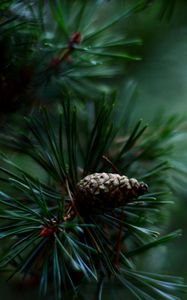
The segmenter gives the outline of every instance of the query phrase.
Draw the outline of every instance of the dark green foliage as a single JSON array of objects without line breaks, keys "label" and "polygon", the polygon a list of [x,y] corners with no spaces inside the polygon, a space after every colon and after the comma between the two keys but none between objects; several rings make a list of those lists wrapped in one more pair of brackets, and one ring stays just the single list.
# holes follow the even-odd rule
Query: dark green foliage
[{"label": "dark green foliage", "polygon": [[[119,128],[110,125],[114,112],[114,102],[109,99],[105,102],[96,104],[100,109],[93,124],[89,127],[91,131],[84,136],[83,129],[77,127],[79,116],[75,117],[76,109],[71,99],[66,98],[59,112],[50,117],[44,108],[36,117],[32,117],[27,120],[27,132],[21,135],[22,143],[14,136],[8,139],[9,145],[12,149],[26,154],[44,169],[49,179],[41,182],[38,176],[31,176],[25,171],[13,164],[15,172],[1,167],[2,180],[12,186],[12,192],[16,197],[2,192],[0,201],[3,209],[0,216],[3,221],[3,225],[1,229],[1,239],[16,236],[12,243],[11,248],[7,249],[1,261],[2,270],[7,265],[12,265],[13,273],[32,274],[39,276],[41,292],[46,294],[48,282],[52,280],[56,298],[66,291],[70,285],[76,290],[82,280],[99,280],[99,273],[104,278],[108,278],[112,275],[135,294],[138,299],[148,299],[148,293],[153,294],[152,299],[158,295],[162,295],[163,299],[167,299],[165,292],[169,292],[170,283],[157,279],[149,274],[145,275],[137,272],[131,258],[180,235],[180,230],[160,238],[153,224],[161,205],[171,202],[162,198],[164,185],[167,190],[167,180],[162,182],[161,193],[158,193],[158,187],[161,176],[167,172],[168,168],[160,165],[159,161],[164,158],[167,147],[163,148],[164,143],[169,146],[170,135],[174,128],[168,126],[163,129],[167,134],[161,134],[157,144],[146,143],[146,139],[151,141],[152,132],[146,134],[144,126],[140,128],[140,122],[134,128],[131,133],[121,129],[126,137],[126,141],[116,148],[115,142]],[[111,171],[114,163],[119,172],[124,172],[123,159],[127,154],[131,157],[138,147],[138,153],[148,150],[151,145],[154,158],[153,164],[149,160],[149,156],[142,155],[138,157],[139,166],[137,175],[146,179],[150,186],[150,192],[121,208],[116,209],[112,212],[99,215],[87,215],[81,216],[78,212],[71,218],[66,220],[68,213],[73,207],[76,196],[76,183],[84,176],[93,172]],[[127,165],[127,158],[125,158],[126,166],[126,175],[132,171],[136,177],[133,165],[138,163],[131,159]],[[182,288],[181,280],[180,283],[173,283],[172,289]],[[140,166],[145,164],[146,157],[149,162],[146,170]],[[3,160],[11,166],[12,162],[6,156]],[[162,152],[156,155],[157,151],[162,144]],[[90,123],[88,118],[84,124]],[[153,176],[154,174],[154,182],[151,186]],[[4,144],[8,145],[4,137]],[[107,162],[105,157],[110,157]],[[157,186],[157,192],[153,191]],[[171,299],[177,299],[171,295]],[[121,233],[119,242],[119,231]],[[147,286],[149,291],[145,290]]]},{"label": "dark green foliage", "polygon": [[[103,88],[105,90],[109,88],[104,83],[104,79],[111,78],[124,72],[124,63],[129,60],[140,60],[139,56],[130,54],[129,46],[140,45],[141,41],[137,38],[129,39],[122,36],[117,31],[110,35],[111,28],[125,19],[141,10],[142,2],[134,4],[119,15],[109,18],[100,25],[100,10],[106,8],[106,3],[103,4],[91,1],[74,1],[71,3],[68,1],[48,1],[44,3],[43,1],[13,1],[12,5],[3,7],[0,26],[1,39],[2,67],[0,79],[1,103],[0,112],[5,113],[15,111],[21,107],[28,109],[36,105],[38,106],[41,102],[47,104],[53,102],[58,97],[62,96],[64,89],[75,91],[87,99],[87,90],[90,98],[95,98]],[[102,79],[103,84],[97,81]]]},{"label": "dark green foliage", "polygon": [[[114,289],[116,284],[125,287],[138,299],[147,300],[167,299],[178,300],[176,294],[187,289],[181,278],[137,271],[136,263],[139,256],[150,249],[155,248],[181,235],[181,231],[177,230],[172,233],[159,235],[162,212],[166,204],[172,203],[170,188],[176,189],[173,177],[173,146],[178,139],[176,130],[182,122],[176,117],[161,120],[149,127],[141,120],[135,122],[131,120],[131,108],[129,103],[123,111],[117,111],[118,105],[114,94],[104,92],[113,90],[107,85],[109,79],[117,78],[124,70],[127,61],[137,61],[141,58],[133,52],[138,50],[134,46],[140,45],[141,41],[135,37],[131,39],[118,33],[118,26],[128,17],[135,15],[147,7],[147,1],[134,1],[130,6],[126,5],[113,16],[113,6],[106,1],[44,1],[7,1],[0,4],[2,15],[0,24],[2,60],[0,74],[1,114],[9,114],[23,104],[24,110],[16,114],[16,119],[1,132],[0,143],[5,154],[1,154],[0,178],[2,185],[0,195],[0,237],[2,248],[0,260],[0,271],[9,278],[21,276],[24,281],[34,278],[42,296],[52,293],[57,300],[67,296],[84,297],[84,285],[95,283],[97,299],[101,300],[105,292],[105,285],[111,282]],[[119,173],[145,181],[149,187],[148,193],[132,200],[123,206],[108,212],[96,214],[87,213],[83,215],[76,205],[77,183],[85,176],[96,172]],[[30,161],[31,169],[15,162],[15,156],[22,156]],[[102,22],[103,9],[110,16]]]}]

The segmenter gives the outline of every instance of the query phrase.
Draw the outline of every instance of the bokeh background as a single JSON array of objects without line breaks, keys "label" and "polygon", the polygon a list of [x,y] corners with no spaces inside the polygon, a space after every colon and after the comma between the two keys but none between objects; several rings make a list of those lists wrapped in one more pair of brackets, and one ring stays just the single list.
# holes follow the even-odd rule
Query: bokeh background
[{"label": "bokeh background", "polygon": [[[155,1],[153,6],[148,7],[147,10],[140,14],[135,18],[133,17],[128,23],[129,32],[136,34],[143,39],[143,45],[141,49],[143,58],[141,62],[131,65],[128,70],[130,78],[136,84],[136,88],[133,97],[135,101],[135,114],[137,118],[141,117],[149,123],[153,121],[155,117],[163,115],[180,114],[187,121],[187,1],[180,1],[176,1],[171,14],[165,15],[161,15],[161,7],[165,1]],[[149,266],[149,257],[153,262],[150,267],[157,269],[161,268],[163,272],[173,273],[184,276],[187,283],[187,266],[186,262],[187,244],[187,180],[185,172],[181,176],[178,192],[175,196],[175,204],[169,208],[169,214],[167,214],[165,223],[169,230],[173,230],[177,228],[181,228],[183,232],[182,237],[174,242],[159,249],[161,250],[157,253],[158,249],[153,251],[148,255],[147,262]],[[176,155],[185,169],[187,165],[187,140],[185,135],[186,131],[184,127],[184,134],[176,149]],[[125,91],[121,97],[125,97]],[[184,300],[187,298],[184,294]]]}]

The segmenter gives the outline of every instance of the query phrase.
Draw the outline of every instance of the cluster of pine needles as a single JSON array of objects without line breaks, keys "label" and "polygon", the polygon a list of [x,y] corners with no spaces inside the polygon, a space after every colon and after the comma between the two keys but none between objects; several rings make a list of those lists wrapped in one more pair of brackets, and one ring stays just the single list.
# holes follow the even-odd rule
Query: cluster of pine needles
[{"label": "cluster of pine needles", "polygon": [[[115,94],[106,95],[106,85],[100,80],[109,80],[122,74],[127,61],[136,61],[141,58],[123,49],[142,45],[140,39],[131,39],[112,33],[113,28],[128,17],[135,15],[148,7],[148,1],[135,1],[134,6],[124,8],[123,12],[111,17],[102,24],[96,25],[99,11],[111,5],[106,1],[68,1],[57,1],[1,1],[0,8],[2,15],[0,25],[2,52],[4,60],[0,70],[1,114],[10,117],[10,124],[1,130],[0,142],[2,151],[0,173],[1,186],[0,197],[0,236],[1,242],[0,273],[8,279],[21,275],[24,283],[33,279],[37,284],[41,296],[53,294],[57,300],[65,297],[84,298],[85,285],[96,285],[96,299],[101,300],[105,292],[105,288],[110,282],[114,292],[117,286],[124,287],[124,296],[128,289],[138,300],[178,300],[177,294],[184,291],[186,287],[180,277],[143,272],[138,270],[136,265],[138,258],[145,252],[166,243],[181,235],[180,230],[164,235],[159,233],[158,224],[162,218],[162,212],[165,206],[172,203],[170,191],[175,185],[175,179],[172,174],[173,146],[178,139],[176,128],[180,126],[181,120],[177,117],[162,118],[157,124],[150,127],[141,120],[136,123],[131,118],[133,102],[129,102],[121,112]],[[125,175],[129,178],[135,178],[139,182],[144,181],[148,186],[148,191],[124,202],[122,206],[114,205],[113,209],[106,209],[93,214],[88,204],[86,209],[77,206],[77,186],[87,175],[100,173]],[[15,157],[21,157],[30,167],[17,164]],[[106,196],[110,198],[110,191]]]}]

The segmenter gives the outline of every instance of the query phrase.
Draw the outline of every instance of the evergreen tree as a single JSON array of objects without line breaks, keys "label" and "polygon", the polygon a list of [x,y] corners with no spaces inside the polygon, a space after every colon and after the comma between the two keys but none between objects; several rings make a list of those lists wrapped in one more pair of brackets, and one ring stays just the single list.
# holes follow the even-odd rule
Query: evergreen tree
[{"label": "evergreen tree", "polygon": [[[149,127],[141,120],[135,121],[132,114],[134,103],[130,100],[124,99],[123,104],[119,103],[115,91],[116,83],[128,68],[128,63],[139,61],[138,48],[142,42],[138,37],[130,38],[118,30],[128,17],[134,17],[156,1],[134,1],[130,5],[125,1],[120,1],[116,4],[106,1],[60,0],[50,1],[1,1],[0,46],[1,53],[0,78],[1,147],[2,151],[0,173],[1,184],[0,201],[0,213],[1,225],[0,230],[1,246],[0,271],[6,278],[21,277],[25,284],[30,280],[36,281],[40,296],[55,297],[52,299],[85,299],[94,297],[99,300],[107,297],[107,290],[117,300],[119,288],[123,287],[123,298],[131,293],[135,299],[149,300],[164,299],[176,300],[185,289],[182,278],[163,274],[150,273],[138,270],[138,261],[143,253],[181,235],[180,229],[168,234],[159,233],[163,207],[172,201],[171,190],[176,189],[172,166],[174,161],[173,146],[178,139],[177,129],[181,124],[181,117],[161,118]],[[161,15],[168,14],[174,6],[174,0],[171,7],[162,6]],[[94,295],[87,296],[87,289]],[[23,163],[15,162],[21,158]],[[133,89],[129,86],[128,93]]]}]

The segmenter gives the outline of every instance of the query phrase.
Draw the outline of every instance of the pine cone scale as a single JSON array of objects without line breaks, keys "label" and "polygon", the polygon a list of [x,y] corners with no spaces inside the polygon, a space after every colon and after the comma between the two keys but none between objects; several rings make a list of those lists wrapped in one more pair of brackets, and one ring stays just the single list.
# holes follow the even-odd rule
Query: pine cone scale
[{"label": "pine cone scale", "polygon": [[86,213],[103,213],[109,210],[122,206],[138,197],[143,194],[147,191],[147,186],[144,182],[139,182],[134,178],[129,178],[124,175],[115,174],[111,173],[95,173],[87,176],[81,180],[77,185],[77,190],[76,203],[79,211]]}]

